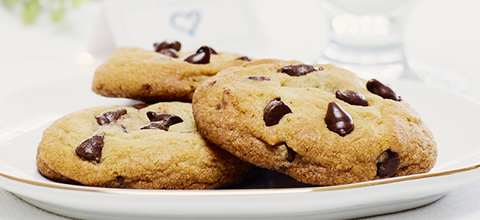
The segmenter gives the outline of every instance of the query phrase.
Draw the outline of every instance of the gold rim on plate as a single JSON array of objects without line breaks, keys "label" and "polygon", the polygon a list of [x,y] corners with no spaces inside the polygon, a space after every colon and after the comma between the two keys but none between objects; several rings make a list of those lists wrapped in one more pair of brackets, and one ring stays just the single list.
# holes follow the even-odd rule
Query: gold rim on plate
[{"label": "gold rim on plate", "polygon": [[287,188],[263,189],[233,189],[211,190],[153,190],[131,189],[107,188],[71,185],[62,183],[48,183],[25,179],[0,172],[0,176],[16,181],[32,185],[52,188],[79,191],[113,194],[136,195],[153,195],[157,196],[161,195],[166,196],[219,196],[258,195],[281,194],[304,193],[326,191],[340,190],[357,188],[401,182],[406,181],[451,175],[480,168],[480,164],[472,166],[453,170],[434,173],[428,173],[398,177],[372,181],[368,181],[359,183],[333,186],[319,186],[309,187]]}]

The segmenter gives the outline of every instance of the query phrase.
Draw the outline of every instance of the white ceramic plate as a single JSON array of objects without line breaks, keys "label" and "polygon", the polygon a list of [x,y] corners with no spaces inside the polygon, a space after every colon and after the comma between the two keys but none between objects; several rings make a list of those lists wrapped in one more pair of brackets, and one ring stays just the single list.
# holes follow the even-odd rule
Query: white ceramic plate
[{"label": "white ceramic plate", "polygon": [[437,164],[429,173],[354,184],[326,187],[315,187],[303,186],[288,178],[279,174],[271,173],[251,184],[232,189],[212,190],[136,190],[87,187],[57,183],[43,178],[36,169],[35,160],[36,149],[44,129],[52,122],[65,114],[89,107],[115,105],[132,105],[135,101],[100,97],[90,91],[91,78],[79,78],[35,87],[6,96],[0,97],[0,174],[0,187],[12,192],[31,204],[52,212],[71,217],[93,219],[156,219],[160,218],[211,219],[243,219],[248,218],[299,219],[352,218],[394,212],[424,205],[435,201],[451,190],[480,178],[480,149],[477,145],[480,105],[458,95],[418,83],[410,82],[399,82],[392,84],[393,88],[408,102],[414,106],[432,130],[438,143],[439,153]]}]

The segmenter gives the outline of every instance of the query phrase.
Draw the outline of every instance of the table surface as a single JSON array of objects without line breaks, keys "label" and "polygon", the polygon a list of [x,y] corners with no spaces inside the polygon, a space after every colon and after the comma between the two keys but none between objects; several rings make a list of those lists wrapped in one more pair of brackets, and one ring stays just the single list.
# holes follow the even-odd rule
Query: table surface
[{"label": "table surface", "polygon": [[[34,25],[26,26],[21,23],[17,9],[8,9],[0,4],[0,26],[2,30],[0,37],[0,97],[33,85],[74,77],[91,75],[104,58],[98,57],[90,62],[85,63],[81,61],[81,54],[89,47],[102,3],[96,2],[87,2],[79,8],[68,11],[64,22],[60,24],[53,24],[48,20],[48,15],[42,14]],[[464,95],[470,96],[474,101],[480,101],[480,65],[480,30],[480,15],[477,11],[480,6],[480,2],[475,0],[419,0],[415,6],[407,25],[405,36],[405,44],[407,55],[412,59],[420,61],[434,67],[449,70],[465,79],[466,85]],[[260,20],[269,44],[267,49],[254,55],[258,57],[271,57],[284,59],[315,60],[320,56],[320,52],[327,40],[327,29],[324,16],[320,11],[320,1],[313,0],[291,1],[281,1],[265,0],[254,2]],[[480,219],[480,182],[475,182],[452,191],[435,203],[408,211],[366,218],[371,219]],[[68,219],[39,209],[26,203],[7,191],[0,189],[0,219]],[[284,32],[284,27],[295,26],[303,30],[300,42],[297,33]],[[41,75],[37,74],[38,68],[43,70]],[[285,14],[294,14],[286,18]]]}]

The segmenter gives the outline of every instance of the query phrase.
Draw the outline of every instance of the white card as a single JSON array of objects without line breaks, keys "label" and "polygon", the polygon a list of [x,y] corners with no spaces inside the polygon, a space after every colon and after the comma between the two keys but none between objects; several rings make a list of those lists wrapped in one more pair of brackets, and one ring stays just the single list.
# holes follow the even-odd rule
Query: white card
[{"label": "white card", "polygon": [[104,17],[98,21],[105,24],[97,26],[96,31],[100,36],[92,38],[90,49],[98,51],[100,47],[110,44],[104,41],[114,41],[109,47],[135,46],[153,50],[153,43],[170,39],[181,41],[183,51],[195,50],[204,45],[210,46],[216,50],[248,54],[265,49],[266,42],[264,33],[262,33],[252,2],[243,0],[138,0],[134,1],[128,0],[105,0],[104,5]]}]

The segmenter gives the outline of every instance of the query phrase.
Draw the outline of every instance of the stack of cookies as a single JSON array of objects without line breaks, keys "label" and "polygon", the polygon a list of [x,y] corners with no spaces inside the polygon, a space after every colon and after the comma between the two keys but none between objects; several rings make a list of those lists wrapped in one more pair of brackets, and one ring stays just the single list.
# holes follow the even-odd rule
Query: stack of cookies
[{"label": "stack of cookies", "polygon": [[387,85],[375,79],[365,80],[348,71],[332,65],[310,65],[299,62],[270,59],[255,60],[238,54],[217,51],[204,45],[195,52],[181,53],[181,44],[175,40],[154,44],[152,51],[139,48],[118,48],[96,71],[93,82],[93,91],[103,96],[129,98],[143,102],[134,106],[111,106],[86,109],[67,115],[56,121],[45,131],[37,152],[37,165],[41,174],[52,180],[89,186],[149,189],[212,189],[236,185],[260,176],[267,169],[287,174],[300,182],[316,185],[338,185],[428,172],[435,164],[437,151],[433,135],[412,107]]}]

